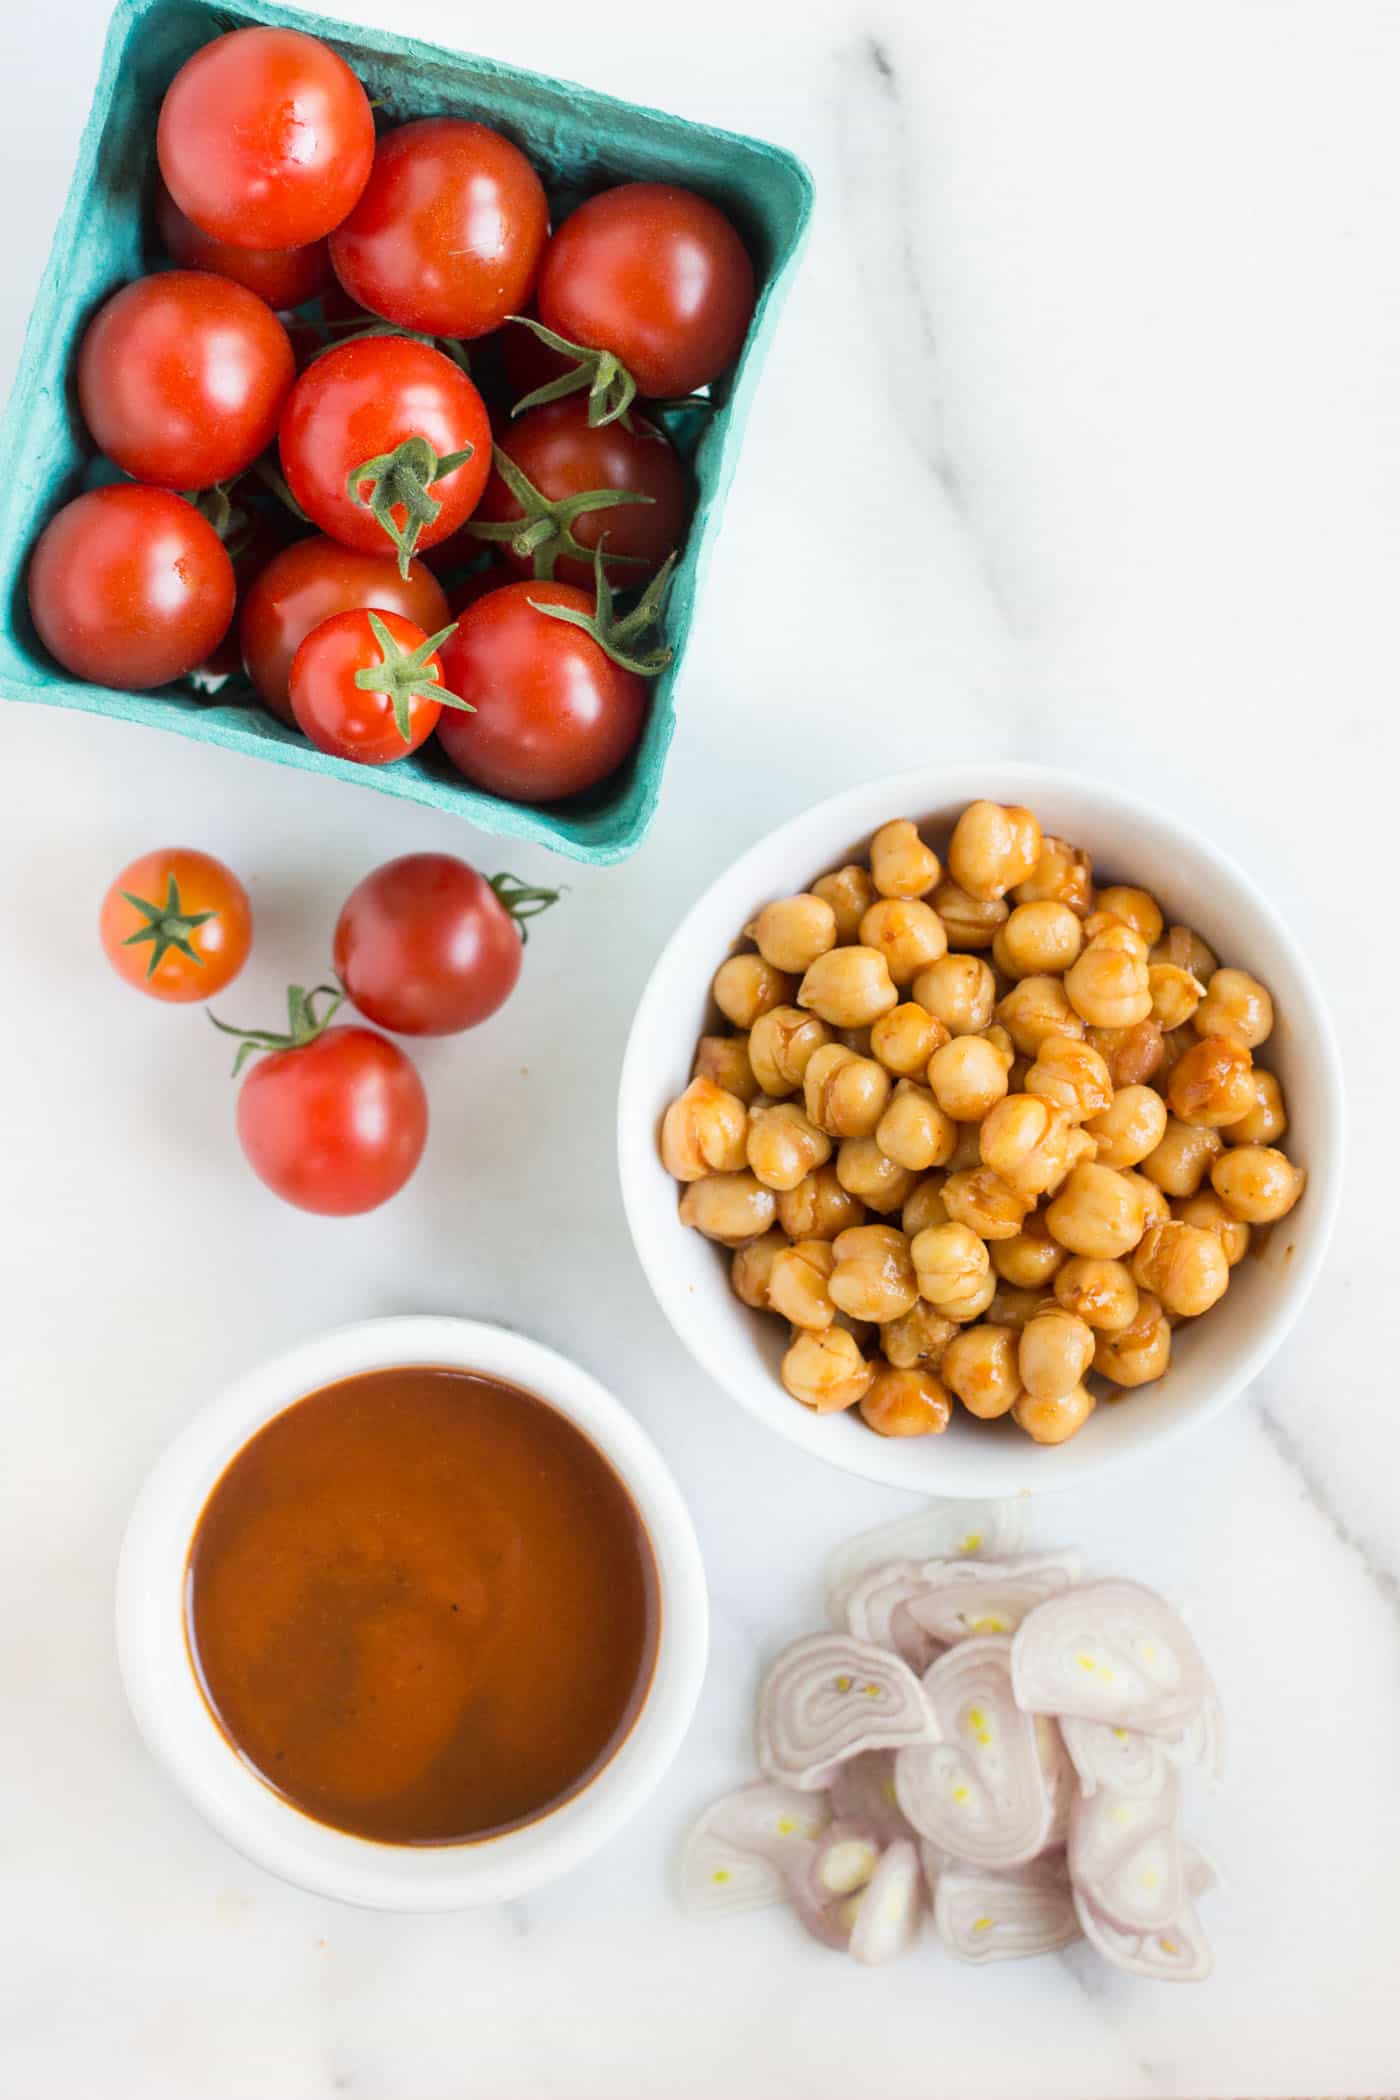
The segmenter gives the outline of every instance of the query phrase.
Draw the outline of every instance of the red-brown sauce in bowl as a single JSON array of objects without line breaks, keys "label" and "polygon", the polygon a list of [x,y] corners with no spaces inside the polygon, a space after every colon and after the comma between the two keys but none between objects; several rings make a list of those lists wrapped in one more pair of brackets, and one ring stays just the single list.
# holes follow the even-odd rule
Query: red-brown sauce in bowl
[{"label": "red-brown sauce in bowl", "polygon": [[188,1552],[186,1625],[191,1657],[209,1707],[234,1748],[277,1793],[318,1821],[363,1837],[399,1844],[444,1844],[488,1837],[534,1820],[579,1792],[616,1752],[640,1710],[653,1672],[659,1629],[658,1579],[650,1538],[626,1488],[598,1449],[555,1408],[517,1388],[453,1368],[412,1367],[363,1373],[307,1397],[272,1419],[232,1459],[208,1497]]}]

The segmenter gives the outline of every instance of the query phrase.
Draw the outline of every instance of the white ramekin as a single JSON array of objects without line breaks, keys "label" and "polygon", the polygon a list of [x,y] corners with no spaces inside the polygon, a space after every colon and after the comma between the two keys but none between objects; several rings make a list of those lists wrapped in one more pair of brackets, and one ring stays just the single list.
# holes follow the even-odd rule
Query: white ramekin
[{"label": "white ramekin", "polygon": [[[426,1912],[462,1908],[511,1898],[567,1872],[595,1850],[637,1809],[659,1780],[681,1742],[700,1689],[706,1660],[708,1615],[703,1565],[692,1524],[671,1474],[648,1436],[619,1402],[584,1371],[542,1345],[501,1328],[448,1317],[412,1316],[361,1323],[310,1340],[252,1371],[205,1407],[162,1456],[142,1489],[128,1525],[118,1571],[116,1603],[118,1654],[127,1695],[145,1742],[211,1825],[252,1861],[313,1892],[372,1908]],[[443,1365],[476,1371],[524,1387],[560,1411],[603,1452],[629,1491],[650,1535],[660,1579],[660,1632],[653,1678],[642,1708],[620,1749],[581,1793],[532,1824],[497,1837],[459,1845],[406,1847],[365,1840],[321,1825],[278,1797],[233,1750],[208,1710],[191,1667],[185,1632],[184,1587],[188,1547],[207,1496],[230,1459],[268,1420],[307,1394],[359,1373],[402,1365]]]},{"label": "white ramekin", "polygon": [[[709,887],[679,926],[655,966],[636,1013],[624,1061],[619,1095],[619,1161],[623,1196],[632,1236],[654,1293],[681,1341],[718,1385],[781,1435],[846,1471],[927,1494],[952,1497],[1003,1497],[1075,1485],[1110,1462],[1147,1452],[1184,1425],[1209,1419],[1248,1384],[1283,1340],[1322,1265],[1340,1197],[1345,1116],[1340,1056],[1326,1009],[1306,960],[1258,887],[1220,850],[1173,819],[1114,788],[1047,768],[991,760],[977,765],[931,766],[856,787],[818,805],[758,842]],[[1174,921],[1192,925],[1230,963],[1254,972],[1273,992],[1277,1020],[1263,1059],[1282,1081],[1291,1118],[1285,1148],[1309,1173],[1300,1205],[1233,1274],[1227,1297],[1204,1319],[1178,1332],[1169,1377],[1099,1409],[1079,1436],[1059,1448],[1040,1448],[1011,1424],[973,1421],[958,1410],[948,1433],[923,1439],[881,1440],[855,1414],[816,1416],[794,1401],[779,1384],[778,1364],[787,1340],[781,1322],[745,1308],[728,1287],[728,1255],[679,1223],[676,1187],[659,1162],[658,1133],[663,1110],[691,1076],[696,1039],[715,1019],[709,991],[714,972],[755,910],[863,851],[872,831],[889,818],[908,815],[944,837],[966,803],[983,796],[1032,808],[1046,829],[1091,850],[1099,877],[1144,885]]]}]

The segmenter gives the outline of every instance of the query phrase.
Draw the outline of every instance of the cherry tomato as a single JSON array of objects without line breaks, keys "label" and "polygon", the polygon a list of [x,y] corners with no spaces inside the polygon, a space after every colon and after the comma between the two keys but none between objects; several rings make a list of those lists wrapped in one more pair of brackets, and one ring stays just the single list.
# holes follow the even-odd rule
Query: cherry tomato
[{"label": "cherry tomato", "polygon": [[[486,409],[472,381],[444,354],[415,340],[394,336],[354,339],[318,357],[294,384],[283,411],[279,439],[283,470],[294,497],[316,525],[349,546],[377,554],[391,543],[411,554],[448,537],[475,509],[491,467],[491,433]],[[394,495],[404,474],[415,504],[416,516]],[[471,455],[443,472],[440,464],[466,451]],[[372,466],[374,471],[359,478],[356,470]],[[346,485],[356,476],[357,495]]]},{"label": "cherry tomato", "polygon": [[[533,551],[522,555],[509,540],[498,544],[505,560],[519,575],[543,574],[588,588],[594,580],[593,551],[605,534],[610,577],[618,589],[646,580],[678,545],[685,532],[691,505],[685,470],[663,432],[633,412],[629,420],[591,427],[584,396],[575,394],[526,412],[502,434],[497,443],[546,503],[522,502],[494,467],[472,523],[540,520],[530,528],[537,536]],[[570,499],[601,489],[627,491],[650,500],[573,512]]]},{"label": "cherry tomato", "polygon": [[173,848],[146,853],[126,867],[108,889],[101,907],[99,930],[106,957],[123,981],[164,1002],[183,1003],[205,1000],[225,988],[242,970],[252,943],[252,917],[247,893],[232,871],[216,858],[195,849]]},{"label": "cherry tomato", "polygon": [[324,238],[303,246],[262,250],[237,247],[206,233],[182,212],[162,182],[158,184],[154,215],[161,242],[177,264],[189,269],[211,272],[245,286],[277,312],[293,309],[319,296],[331,276],[328,246]]},{"label": "cherry tomato", "polygon": [[608,775],[628,756],[640,736],[647,708],[644,679],[613,662],[599,644],[580,628],[535,609],[535,603],[557,604],[588,615],[594,611],[593,594],[564,583],[521,581],[492,592],[468,608],[441,653],[447,687],[475,708],[476,713],[449,711],[439,724],[439,742],[453,763],[475,784],[511,801],[547,802],[575,795]]},{"label": "cherry tomato", "polygon": [[417,853],[398,858],[374,870],[352,891],[341,912],[334,934],[334,968],[354,1004],[376,1025],[407,1035],[444,1035],[479,1025],[503,1006],[520,976],[523,948],[520,923],[557,901],[558,891],[529,888],[504,875],[490,883],[463,861],[440,853]]},{"label": "cherry tomato", "polygon": [[360,553],[319,534],[298,541],[275,557],[250,585],[241,610],[240,635],[244,666],[267,708],[290,726],[295,723],[288,686],[291,665],[299,645],[312,630],[334,614],[368,606],[402,615],[425,632],[435,632],[449,620],[448,600],[434,575],[420,562],[411,563],[408,578],[401,578],[392,552]]},{"label": "cherry tomato", "polygon": [[28,603],[40,639],[59,664],[79,678],[127,690],[143,690],[185,675],[208,657],[225,634],[234,609],[235,585],[231,561],[216,532],[192,505],[170,491],[120,483],[90,491],[73,500],[50,521],[35,546],[28,577]]},{"label": "cherry tomato", "polygon": [[706,385],[737,358],[755,307],[755,282],[751,260],[730,221],[713,205],[691,191],[661,183],[629,183],[601,192],[585,202],[563,222],[547,247],[537,286],[538,316],[547,327],[574,343],[612,353],[627,367],[643,396],[678,397]]},{"label": "cherry tomato", "polygon": [[178,490],[202,489],[233,478],[249,467],[277,433],[279,415],[295,374],[292,348],[285,329],[263,300],[240,284],[206,272],[175,270],[146,277],[121,289],[101,308],[84,335],[76,364],[81,412],[98,447],[132,478]]},{"label": "cherry tomato", "polygon": [[449,115],[404,124],[379,138],[369,182],[352,212],[331,238],[331,256],[337,276],[356,301],[395,324],[439,336],[474,338],[496,329],[529,298],[548,234],[548,208],[543,186],[527,159],[509,140],[480,124]]},{"label": "cherry tomato", "polygon": [[421,746],[436,726],[444,704],[434,694],[444,686],[441,660],[423,630],[399,614],[372,610],[339,612],[312,630],[298,647],[290,670],[289,691],[296,722],[319,750],[373,766],[393,762]]},{"label": "cherry tomato", "polygon": [[319,39],[293,29],[249,27],[222,35],[195,53],[178,71],[162,103],[156,131],[160,171],[176,204],[202,231],[242,249],[281,249],[306,245],[328,234],[352,209],[367,181],[374,154],[374,118],[362,85],[344,61]]}]

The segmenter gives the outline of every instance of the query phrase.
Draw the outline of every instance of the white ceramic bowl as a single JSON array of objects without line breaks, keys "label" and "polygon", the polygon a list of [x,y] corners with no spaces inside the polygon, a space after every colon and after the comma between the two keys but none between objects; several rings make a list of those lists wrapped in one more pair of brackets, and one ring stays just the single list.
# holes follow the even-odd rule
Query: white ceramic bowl
[{"label": "white ceramic bowl", "polygon": [[[1325,1007],[1306,962],[1264,895],[1222,851],[1165,815],[1108,786],[1045,768],[991,761],[973,766],[928,767],[851,789],[809,810],[756,844],[712,884],[679,926],[654,969],[634,1019],[619,1088],[619,1160],[624,1201],[635,1245],[656,1297],[682,1342],[715,1382],[781,1435],[842,1469],[929,1495],[995,1497],[1071,1486],[1115,1460],[1146,1453],[1186,1424],[1209,1419],[1248,1384],[1283,1339],[1320,1269],[1338,1204],[1344,1143],[1344,1104],[1339,1053]],[[1262,1251],[1234,1270],[1228,1295],[1206,1318],[1178,1334],[1169,1376],[1114,1406],[1101,1405],[1080,1435],[1059,1448],[1040,1448],[1011,1424],[976,1422],[959,1410],[945,1435],[920,1439],[882,1440],[852,1414],[816,1416],[787,1396],[777,1374],[786,1334],[781,1322],[743,1307],[728,1287],[728,1255],[679,1223],[676,1188],[657,1156],[660,1118],[690,1076],[696,1038],[716,1021],[708,990],[714,971],[756,909],[863,852],[871,832],[891,817],[913,816],[940,845],[963,807],[980,796],[1031,807],[1047,830],[1091,849],[1097,878],[1139,883],[1158,897],[1170,919],[1196,927],[1225,960],[1257,974],[1273,993],[1278,1022],[1262,1059],[1278,1071],[1292,1119],[1285,1148],[1310,1174],[1305,1196]]]},{"label": "white ceramic bowl", "polygon": [[[116,1611],[119,1660],[131,1708],[148,1746],[212,1826],[255,1863],[313,1892],[372,1908],[424,1912],[462,1908],[512,1898],[567,1871],[588,1856],[638,1808],[666,1770],[688,1725],[704,1673],[708,1620],[703,1564],[691,1522],[671,1475],[649,1438],[620,1403],[585,1372],[539,1344],[503,1329],[459,1319],[415,1316],[366,1322],[306,1342],[253,1371],[208,1405],[168,1449],[148,1478],[129,1520],[119,1566]],[[589,1437],[625,1483],[650,1535],[659,1574],[660,1633],[652,1684],[630,1732],[610,1761],[579,1794],[535,1822],[497,1837],[457,1845],[406,1847],[365,1840],[320,1824],[279,1798],[234,1751],[210,1714],[194,1677],[186,1642],[183,1594],[188,1547],[206,1498],[230,1459],[268,1420],[305,1395],[360,1372],[403,1365],[457,1366],[516,1384],[547,1401]]]}]

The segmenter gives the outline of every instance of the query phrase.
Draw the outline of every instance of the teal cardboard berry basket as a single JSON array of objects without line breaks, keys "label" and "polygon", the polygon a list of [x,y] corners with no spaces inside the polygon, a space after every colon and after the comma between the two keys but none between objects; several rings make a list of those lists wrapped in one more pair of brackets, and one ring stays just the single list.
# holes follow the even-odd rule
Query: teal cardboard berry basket
[{"label": "teal cardboard berry basket", "polygon": [[[761,364],[811,214],[812,180],[799,160],[781,147],[686,121],[482,58],[252,0],[217,7],[204,0],[122,0],[111,21],[92,107],[0,435],[0,694],[145,724],[461,815],[488,832],[536,840],[579,860],[615,863],[638,847],[651,821],[674,728],[677,683],[700,588]],[[671,434],[691,459],[698,504],[668,605],[667,632],[675,660],[653,685],[646,734],[626,769],[583,799],[549,808],[528,808],[481,793],[456,774],[433,746],[392,767],[362,767],[321,754],[265,711],[244,687],[227,700],[180,682],[148,693],[129,693],[73,680],[42,651],[29,616],[24,583],[28,554],[42,523],[92,479],[93,449],[77,410],[72,379],[74,352],[88,318],[115,288],[158,263],[150,214],[157,110],[170,79],[197,47],[246,23],[302,27],[328,40],[359,74],[386,125],[429,114],[456,113],[482,120],[516,141],[541,171],[557,217],[584,196],[622,180],[663,180],[695,188],[722,206],[738,226],[755,261],[761,293],[739,364],[716,385],[713,411],[672,416]]]}]

